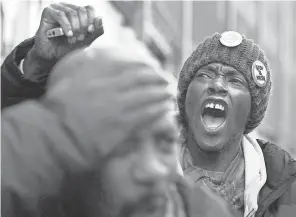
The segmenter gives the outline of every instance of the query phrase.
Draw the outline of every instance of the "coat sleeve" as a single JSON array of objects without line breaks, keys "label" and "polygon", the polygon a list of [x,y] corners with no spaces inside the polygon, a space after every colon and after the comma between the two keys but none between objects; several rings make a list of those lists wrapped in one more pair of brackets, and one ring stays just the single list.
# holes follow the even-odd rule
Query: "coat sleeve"
[{"label": "coat sleeve", "polygon": [[290,178],[288,182],[289,186],[286,190],[284,194],[279,198],[278,203],[276,214],[275,216],[278,217],[295,217],[296,215],[296,172],[295,174],[296,168],[296,160],[289,158],[289,161],[288,166],[289,170]]},{"label": "coat sleeve", "polygon": [[44,94],[45,90],[46,81],[38,82],[33,82],[25,79],[22,73],[18,67],[21,60],[25,58],[26,55],[34,45],[34,37],[26,40],[17,46],[7,57],[4,61],[1,67],[1,109],[18,103],[23,101],[27,99],[33,99],[38,98]]},{"label": "coat sleeve", "polygon": [[280,198],[278,209],[275,216],[278,217],[295,217],[296,213],[296,182],[294,178],[294,182],[283,196],[283,197]]}]

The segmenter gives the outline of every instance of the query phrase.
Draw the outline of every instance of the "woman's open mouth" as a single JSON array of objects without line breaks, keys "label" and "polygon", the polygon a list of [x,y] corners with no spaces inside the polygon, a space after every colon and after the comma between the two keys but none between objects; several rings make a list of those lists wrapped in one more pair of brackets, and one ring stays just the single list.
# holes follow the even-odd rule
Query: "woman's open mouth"
[{"label": "woman's open mouth", "polygon": [[213,132],[217,131],[221,128],[222,128],[227,118],[227,110],[228,108],[226,102],[223,100],[217,100],[219,101],[213,100],[208,100],[204,105],[202,111],[201,117],[202,121],[205,126],[206,130],[209,131]]}]

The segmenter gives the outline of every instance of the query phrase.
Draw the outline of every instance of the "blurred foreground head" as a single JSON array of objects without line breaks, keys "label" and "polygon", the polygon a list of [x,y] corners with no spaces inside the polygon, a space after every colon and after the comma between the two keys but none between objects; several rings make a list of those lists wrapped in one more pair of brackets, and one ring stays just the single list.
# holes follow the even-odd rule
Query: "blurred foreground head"
[{"label": "blurred foreground head", "polygon": [[[176,142],[177,130],[174,116],[172,114],[174,107],[174,98],[168,87],[170,83],[169,75],[153,66],[151,62],[122,47],[108,47],[95,48],[73,54],[64,60],[54,69],[49,85],[50,90],[45,102],[52,110],[61,115],[61,120],[73,134],[77,135],[75,139],[86,148],[84,152],[86,159],[96,167],[100,166],[99,172],[88,183],[79,185],[83,190],[85,201],[77,197],[78,201],[73,201],[73,206],[81,204],[85,205],[81,214],[89,216],[128,216],[132,215],[151,216],[165,211],[168,183],[167,178],[170,173],[176,171]],[[102,160],[97,159],[99,152]]]},{"label": "blurred foreground head", "polygon": [[[168,87],[171,78],[162,71],[152,66],[150,62],[121,47],[104,47],[99,49],[95,48],[73,53],[66,57],[53,69],[48,85],[48,90],[40,105],[34,102],[31,108],[23,108],[21,112],[25,117],[36,114],[30,121],[30,132],[25,134],[22,140],[22,147],[31,147],[30,155],[18,161],[12,161],[13,165],[21,162],[22,173],[12,175],[16,166],[9,171],[9,159],[5,159],[6,170],[4,185],[13,191],[17,199],[14,204],[18,214],[28,212],[30,216],[64,217],[99,216],[162,216],[166,210],[167,192],[172,183],[167,180],[170,174],[176,172],[176,148],[177,126],[172,112],[174,108],[174,97]],[[44,121],[38,121],[39,117],[49,117]],[[10,182],[10,177],[14,177],[14,181]],[[38,148],[34,148],[34,144],[38,144]],[[36,137],[28,134],[35,133]]]}]

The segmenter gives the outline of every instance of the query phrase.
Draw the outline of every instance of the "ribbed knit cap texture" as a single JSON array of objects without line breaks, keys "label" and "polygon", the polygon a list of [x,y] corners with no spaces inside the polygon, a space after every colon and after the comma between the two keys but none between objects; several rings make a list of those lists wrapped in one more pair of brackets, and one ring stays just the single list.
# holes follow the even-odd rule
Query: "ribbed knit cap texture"
[{"label": "ribbed knit cap texture", "polygon": [[[229,47],[225,46],[220,42],[221,34],[215,32],[215,34],[207,38],[199,44],[196,49],[186,61],[179,76],[178,87],[178,103],[180,115],[180,120],[183,126],[187,131],[188,127],[188,123],[186,119],[185,102],[187,89],[195,74],[201,67],[211,63],[220,63],[231,66],[233,67],[244,75],[248,83],[251,96],[251,111],[245,129],[245,134],[249,133],[259,125],[264,117],[267,109],[271,87],[271,72],[265,55],[259,46],[252,40],[248,39],[244,36],[242,36],[242,41],[237,47]],[[252,65],[257,60],[261,61],[265,66],[267,74],[266,76],[267,80],[265,86],[261,87],[256,84],[252,76]]]}]

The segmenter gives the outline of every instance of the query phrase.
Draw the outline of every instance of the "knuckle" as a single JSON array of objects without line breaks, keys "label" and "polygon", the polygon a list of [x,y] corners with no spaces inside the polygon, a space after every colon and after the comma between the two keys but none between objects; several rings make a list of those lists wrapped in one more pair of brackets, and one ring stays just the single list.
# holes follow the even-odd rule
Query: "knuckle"
[{"label": "knuckle", "polygon": [[49,6],[52,8],[58,8],[59,6],[59,4],[54,3]]},{"label": "knuckle", "polygon": [[62,6],[66,3],[63,2],[57,2],[56,5]]},{"label": "knuckle", "polygon": [[86,8],[82,7],[80,7],[77,9],[78,13],[84,14],[88,13],[87,12]]},{"label": "knuckle", "polygon": [[65,13],[62,11],[58,11],[57,14],[58,17],[65,17]]},{"label": "knuckle", "polygon": [[95,11],[95,8],[93,6],[89,5],[85,6],[86,10],[93,11]]},{"label": "knuckle", "polygon": [[74,10],[70,10],[69,13],[73,18],[74,16],[74,18],[78,16],[76,11]]},{"label": "knuckle", "polygon": [[70,12],[71,12],[68,8],[64,10],[65,15],[70,16]]},{"label": "knuckle", "polygon": [[50,7],[46,7],[46,9],[45,7],[42,13],[42,15],[49,13]]}]

